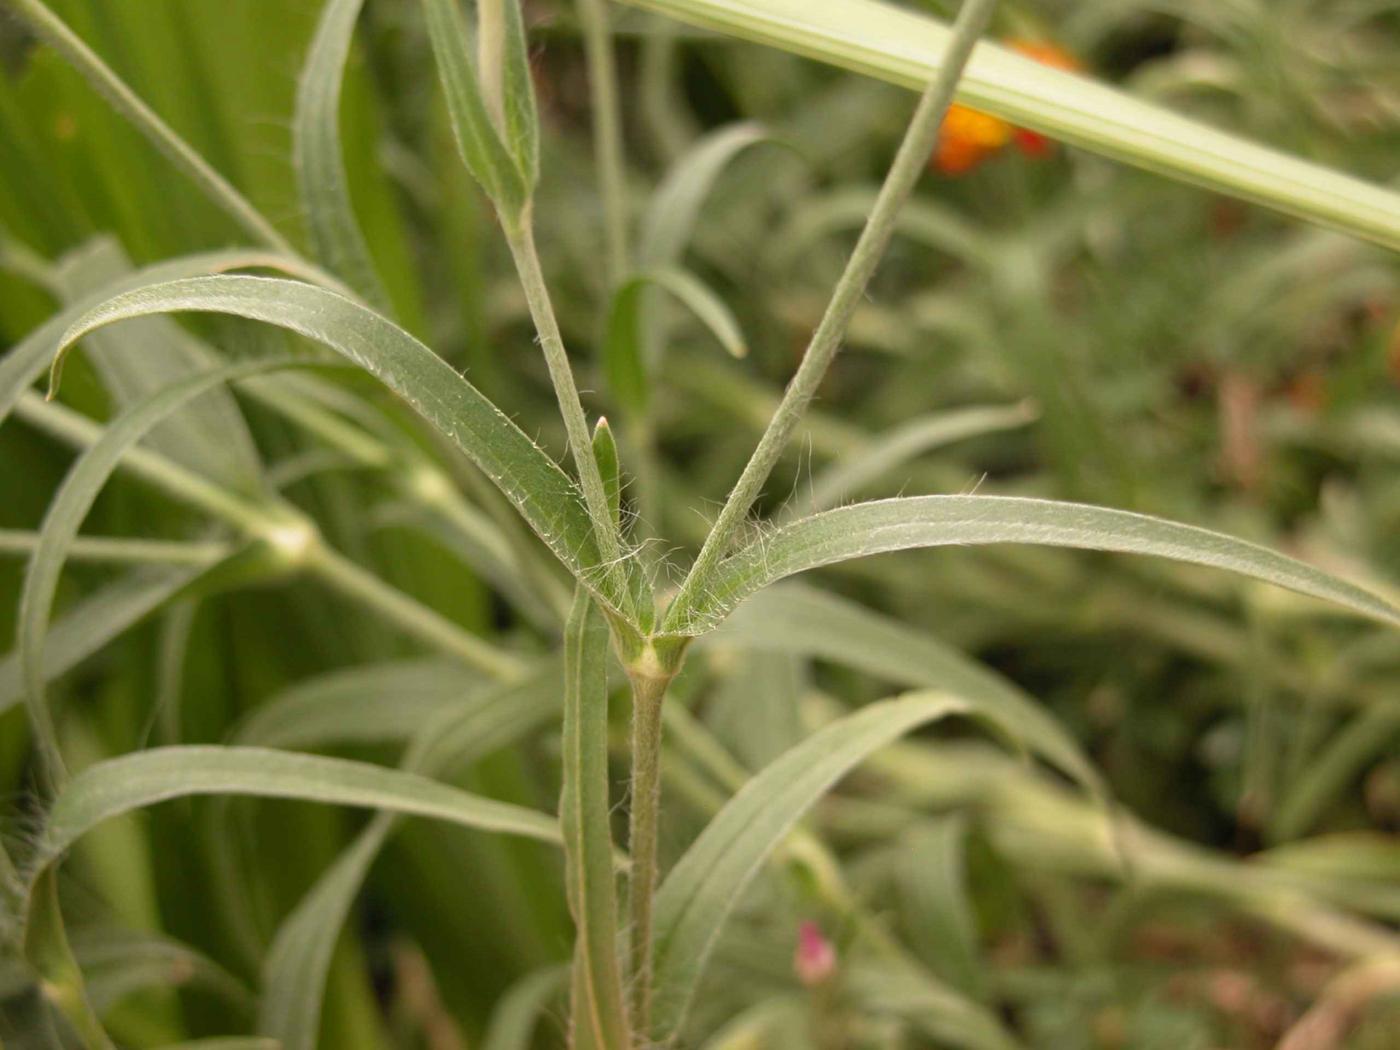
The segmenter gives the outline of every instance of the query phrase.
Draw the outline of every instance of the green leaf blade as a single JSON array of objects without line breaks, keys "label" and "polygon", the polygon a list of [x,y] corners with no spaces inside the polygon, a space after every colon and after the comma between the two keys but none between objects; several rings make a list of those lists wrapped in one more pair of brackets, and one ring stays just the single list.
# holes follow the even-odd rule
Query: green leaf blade
[{"label": "green leaf blade", "polygon": [[672,869],[656,896],[655,954],[657,1037],[664,1039],[675,1034],[724,923],[761,865],[812,805],[844,775],[873,752],[918,727],[950,715],[970,714],[971,706],[944,694],[922,693],[873,704],[814,733],[761,771],[731,798]]},{"label": "green leaf blade", "polygon": [[1400,609],[1378,596],[1312,566],[1263,547],[1216,532],[1135,513],[1087,505],[1023,498],[982,496],[929,496],[877,501],[824,512],[790,524],[727,558],[697,592],[701,594],[694,606],[673,608],[667,615],[663,630],[689,635],[712,628],[743,599],[769,583],[808,569],[885,552],[938,546],[1019,543],[1147,555],[1227,570],[1330,602],[1384,623],[1400,627]]},{"label": "green leaf blade", "polygon": [[124,318],[185,311],[225,313],[273,324],[322,343],[376,376],[467,455],[505,495],[561,561],[615,610],[627,607],[626,597],[614,593],[602,565],[592,525],[575,484],[513,421],[425,345],[373,310],[326,289],[274,278],[222,276],[168,282],[119,295],[84,315],[65,333],[64,347],[92,330]]}]

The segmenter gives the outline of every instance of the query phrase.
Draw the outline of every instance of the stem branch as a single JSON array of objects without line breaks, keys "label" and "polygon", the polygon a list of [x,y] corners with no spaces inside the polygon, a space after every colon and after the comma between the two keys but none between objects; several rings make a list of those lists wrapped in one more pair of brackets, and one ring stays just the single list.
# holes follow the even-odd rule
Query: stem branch
[{"label": "stem branch", "polygon": [[704,543],[672,606],[682,618],[738,532],[820,385],[843,340],[851,320],[894,233],[900,209],[911,194],[929,158],[964,67],[977,40],[988,23],[997,0],[964,0],[936,77],[924,91],[868,219],[801,362],[776,411]]}]

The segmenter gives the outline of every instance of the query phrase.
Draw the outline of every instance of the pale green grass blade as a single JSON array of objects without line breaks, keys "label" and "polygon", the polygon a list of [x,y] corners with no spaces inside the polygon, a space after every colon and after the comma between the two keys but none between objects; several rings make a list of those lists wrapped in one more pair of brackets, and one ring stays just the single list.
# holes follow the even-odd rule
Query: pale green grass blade
[{"label": "pale green grass blade", "polygon": [[835,507],[876,481],[921,455],[949,444],[974,437],[1022,427],[1035,418],[1034,412],[1025,404],[1006,407],[983,407],[951,410],[921,417],[884,433],[868,448],[843,456],[814,478],[802,509],[809,514]]},{"label": "pale green grass blade", "polygon": [[607,624],[586,590],[579,587],[565,631],[565,672],[562,778],[560,818],[565,847],[567,891],[576,927],[571,1023],[575,1030],[588,1029],[590,1043],[602,1050],[628,1050],[632,1046],[620,967],[615,874],[612,857],[610,780],[608,762],[608,675],[609,641]]},{"label": "pale green grass blade", "polygon": [[837,596],[792,582],[767,588],[742,604],[714,637],[712,642],[830,662],[860,670],[895,685],[939,690],[962,697],[1018,727],[1018,735],[1044,759],[1096,795],[1104,797],[1107,788],[1073,736],[1035,700],[1006,679],[930,635]]},{"label": "pale green grass blade", "polygon": [[[280,1040],[285,1050],[315,1050],[319,1043],[322,1004],[334,946],[374,860],[398,821],[391,813],[378,814],[312,887],[280,926],[264,965],[258,1029]],[[558,662],[550,660],[522,684],[500,687],[468,697],[457,710],[421,725],[404,761],[406,768],[433,774],[458,768],[525,737],[557,714],[560,702]]]},{"label": "pale green grass blade", "polygon": [[[170,600],[200,575],[200,570],[145,567],[131,571],[92,591],[48,627],[42,662],[42,676],[45,685],[77,665]],[[0,658],[0,714],[24,699],[25,692],[24,677],[18,652],[13,651]]]},{"label": "pale green grass blade", "polygon": [[[976,48],[959,87],[959,101],[1086,149],[1213,190],[1234,195],[1394,248],[1400,248],[1400,197],[1390,191],[1220,131],[1081,76],[1053,69],[988,42]],[[920,90],[935,76],[951,35],[945,26],[930,18],[875,0],[626,0],[685,21],[787,50]]]},{"label": "pale green grass blade", "polygon": [[[148,318],[120,330],[95,334],[83,343],[87,360],[94,366],[116,409],[124,408],[172,382],[216,367],[224,361],[204,344],[192,338],[169,318]],[[253,495],[263,491],[262,465],[250,431],[230,390],[214,388],[148,435],[147,443],[175,461],[242,493]],[[131,276],[132,266],[120,246],[109,238],[101,237],[65,257],[54,270],[66,304],[73,304]]]},{"label": "pale green grass blade", "polygon": [[646,346],[647,293],[649,289],[664,290],[685,306],[705,327],[732,357],[743,357],[748,351],[738,322],[724,301],[706,284],[689,272],[675,266],[643,273],[627,280],[614,294],[609,313],[607,333],[604,344],[604,370],[614,397],[624,409],[635,412],[645,411],[650,403],[650,371],[657,365]]},{"label": "pale green grass blade", "polygon": [[115,110],[135,127],[160,152],[253,239],[281,253],[293,256],[297,253],[286,239],[237,189],[215,170],[148,105],[80,38],[40,0],[7,0],[40,37],[68,61]]},{"label": "pale green grass blade", "polygon": [[[799,655],[755,647],[726,658],[723,675],[706,702],[704,723],[746,769],[755,770],[765,766],[802,739],[806,735],[800,706],[810,684],[805,660]],[[720,782],[733,790],[745,778],[741,774],[736,783],[728,779]],[[675,724],[677,707],[667,714],[669,727]],[[720,767],[719,758],[715,756],[715,767]]]},{"label": "pale green grass blade", "polygon": [[424,726],[469,702],[485,683],[481,675],[464,668],[459,661],[427,658],[378,663],[338,670],[296,684],[257,706],[233,734],[229,742],[240,745],[302,750],[357,744],[410,741]]},{"label": "pale green grass blade", "polygon": [[362,367],[403,397],[419,414],[461,449],[502,491],[530,525],[571,572],[599,590],[604,601],[615,610],[627,608],[626,598],[614,592],[600,559],[592,525],[575,484],[518,426],[430,349],[379,314],[337,294],[307,284],[270,278],[228,276],[190,279],[152,286],[116,297],[85,315],[69,329],[62,343],[66,346],[90,331],[123,318],[184,311],[218,312],[264,321],[319,341]]},{"label": "pale green grass blade", "polygon": [[79,317],[112,296],[152,284],[229,270],[251,268],[274,268],[320,283],[334,280],[288,256],[282,256],[263,251],[232,250],[187,255],[145,267],[73,303],[46,321],[0,358],[0,422],[7,417],[23,394],[49,366],[54,348],[64,333]]},{"label": "pale green grass blade", "polygon": [[104,429],[99,440],[76,460],[52,500],[40,528],[40,542],[31,554],[20,599],[16,647],[23,667],[31,727],[50,776],[61,782],[65,770],[44,692],[43,653],[44,639],[60,577],[70,548],[88,512],[127,451],[164,420],[202,394],[235,379],[304,364],[294,359],[272,359],[227,366],[178,382],[139,401]]},{"label": "pale green grass blade", "polygon": [[[871,705],[814,733],[756,775],[721,810],[672,869],[657,893],[655,951],[657,1037],[672,1037],[681,1022],[721,930],[749,882],[806,811],[842,777],[872,753],[918,727],[949,716],[976,713],[975,706],[939,693],[919,693]],[[1019,736],[1016,726],[1002,725],[1001,730]]]},{"label": "pale green grass blade", "polygon": [[1135,513],[1079,504],[1023,498],[979,496],[926,496],[872,502],[820,513],[781,528],[722,561],[714,576],[698,587],[696,605],[669,610],[663,628],[666,633],[696,634],[712,628],[743,599],[769,583],[812,568],[886,552],[928,547],[1018,543],[1148,555],[1226,570],[1327,601],[1384,623],[1400,627],[1400,611],[1386,600],[1319,569],[1263,547],[1216,532]]},{"label": "pale green grass blade", "polygon": [[295,168],[300,199],[316,260],[341,277],[376,309],[386,313],[388,300],[355,214],[347,180],[339,127],[343,75],[363,0],[326,0],[299,80],[293,134]]}]

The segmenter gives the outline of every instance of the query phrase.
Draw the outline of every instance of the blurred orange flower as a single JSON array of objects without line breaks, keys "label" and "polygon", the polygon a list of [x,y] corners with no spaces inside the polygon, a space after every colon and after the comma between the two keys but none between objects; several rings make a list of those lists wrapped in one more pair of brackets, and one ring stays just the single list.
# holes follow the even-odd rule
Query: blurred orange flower
[{"label": "blurred orange flower", "polygon": [[[1053,149],[1052,141],[1038,132],[1014,126],[998,117],[958,104],[953,104],[946,115],[931,164],[937,171],[952,175],[966,173],[1013,141],[1027,156],[1045,156]],[[1009,42],[1012,49],[1044,65],[1076,72],[1082,66],[1070,53],[1052,43],[1017,40]]]}]

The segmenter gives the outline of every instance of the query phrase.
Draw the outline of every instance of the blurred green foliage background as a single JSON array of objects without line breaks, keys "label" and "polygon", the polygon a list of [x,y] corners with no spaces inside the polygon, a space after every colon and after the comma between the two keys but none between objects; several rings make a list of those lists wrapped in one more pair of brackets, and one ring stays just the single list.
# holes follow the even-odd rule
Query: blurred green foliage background
[{"label": "blurred green foliage background", "polygon": [[[821,586],[873,612],[915,655],[928,638],[970,655],[1042,701],[1082,741],[1125,808],[1215,875],[1124,884],[1059,781],[946,731],[853,780],[813,818],[877,922],[942,979],[993,1006],[1031,1047],[1274,1047],[1323,995],[1347,954],[1275,928],[1242,903],[1262,870],[1400,950],[1400,647],[1388,633],[1218,574],[1110,556],[999,547],[902,554],[826,572]],[[1400,574],[1400,272],[1390,253],[1063,147],[1037,158],[1008,149],[959,177],[930,172],[765,509],[778,515],[813,504],[812,484],[907,427],[909,451],[841,496],[979,491],[1098,502],[1206,525],[1294,553],[1394,594]],[[663,493],[641,527],[671,544],[694,545],[762,429],[861,223],[911,107],[906,91],[616,8],[630,182],[640,202],[699,136],[735,121],[761,121],[775,137],[744,151],[721,176],[685,257],[741,320],[751,352],[736,362],[677,311],[656,396]],[[192,800],[110,824],[79,845],[65,892],[96,983],[107,959],[110,1030],[133,1048],[249,1029],[260,958],[280,920],[344,847],[363,815],[292,803]],[[1027,0],[1003,5],[997,36],[1057,42],[1091,73],[1178,110],[1381,183],[1400,167],[1400,13],[1363,0]],[[494,220],[455,157],[417,4],[369,0],[347,71],[341,126],[355,207],[398,316],[556,454],[564,448],[544,367]],[[572,932],[553,850],[410,821],[385,849],[336,952],[321,1042],[327,1048],[477,1046],[520,982],[567,958]],[[462,674],[312,583],[273,577],[214,582],[161,607],[54,685],[63,742],[78,764],[159,742],[218,742],[290,689],[371,664],[419,675],[421,694],[450,695]],[[11,347],[66,299],[141,263],[238,242],[237,231],[52,53],[0,16],[0,337]],[[290,159],[295,82],[319,11],[317,3],[55,0],[51,6],[196,148],[297,242],[303,235]],[[337,547],[462,626],[525,653],[549,650],[557,628],[506,600],[381,473],[318,464],[318,441],[256,403],[241,400],[260,460]],[[742,1046],[945,1046],[897,991],[850,986],[835,1003],[801,989],[790,963],[800,921],[818,920],[843,952],[862,936],[822,910],[799,863],[764,880],[732,929],[694,1022],[696,1046],[759,1005],[792,1012]],[[537,216],[548,275],[591,410],[608,410],[596,358],[606,297],[583,59],[571,4],[525,3],[546,135]],[[870,661],[746,645],[739,625],[696,654],[680,687],[687,709],[749,770],[763,764],[832,712],[912,683]],[[21,419],[0,427],[0,529],[34,529],[72,454]],[[557,797],[558,728],[546,721],[458,776],[472,790],[552,811]],[[119,475],[87,521],[94,535],[206,536],[199,518]],[[14,657],[0,665],[0,781],[15,842],[25,839],[30,760]],[[697,830],[718,787],[673,753],[663,847],[673,856]],[[406,411],[367,380],[344,380],[347,419],[430,449]],[[1288,1046],[1400,1047],[1394,986],[1348,1011],[1341,1041]],[[235,358],[292,339],[245,323],[180,322]],[[1011,408],[1006,424],[951,443],[917,435],[966,405]],[[98,370],[75,360],[63,400],[100,419],[117,403]],[[128,570],[76,565],[65,577],[60,616]],[[4,557],[0,575],[0,635],[11,638],[24,561]],[[17,994],[6,1009],[5,1045],[34,1046],[34,1003]],[[325,748],[392,764],[400,738]],[[172,942],[123,956],[120,930],[157,932]],[[559,1007],[544,1005],[535,1045],[560,1045]],[[420,695],[391,678],[396,705]]]}]

